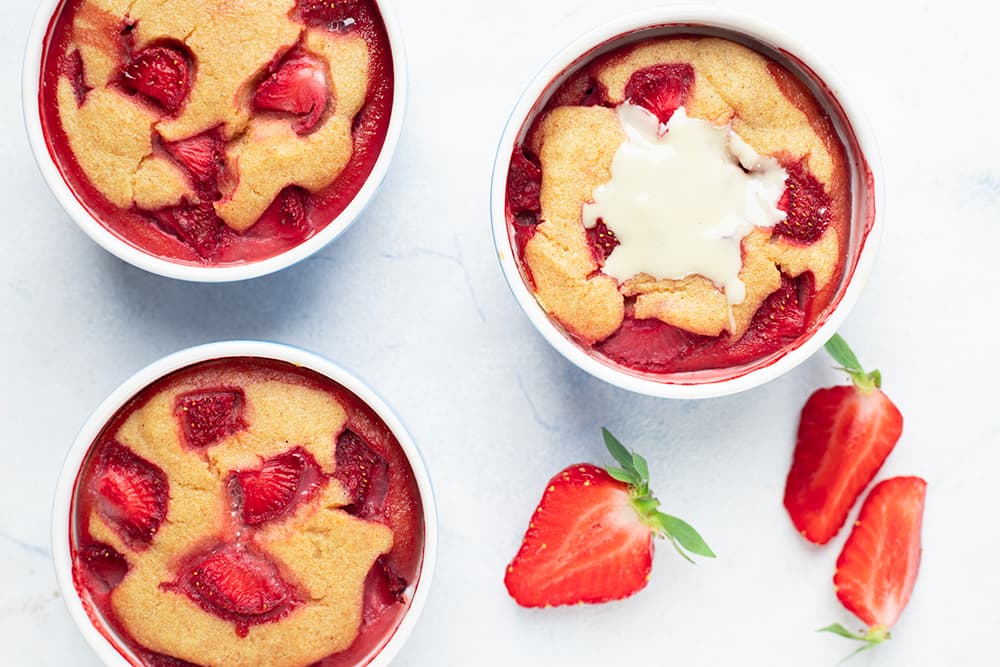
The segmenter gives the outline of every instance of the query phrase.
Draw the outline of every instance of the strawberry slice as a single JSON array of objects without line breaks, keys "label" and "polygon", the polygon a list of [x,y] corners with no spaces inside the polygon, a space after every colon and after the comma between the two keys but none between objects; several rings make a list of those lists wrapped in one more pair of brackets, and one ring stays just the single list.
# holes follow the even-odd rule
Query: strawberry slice
[{"label": "strawberry slice", "polygon": [[77,557],[89,579],[90,584],[89,588],[100,593],[107,593],[116,588],[127,573],[129,566],[124,556],[112,547],[103,543],[92,543],[79,550]]},{"label": "strawberry slice", "polygon": [[244,419],[245,397],[241,388],[218,388],[216,389],[191,391],[178,396],[175,401],[174,415],[180,420],[187,447],[198,449],[215,444],[248,426]]},{"label": "strawberry slice", "polygon": [[655,115],[661,124],[666,124],[675,110],[687,101],[695,82],[695,71],[689,63],[654,65],[638,70],[632,74],[625,88],[625,96],[627,101],[643,107]]},{"label": "strawberry slice", "polygon": [[539,166],[525,156],[522,150],[516,150],[511,159],[507,184],[507,195],[508,207],[513,215],[518,216],[523,213],[527,212],[536,214],[540,212],[540,194],[542,174]]},{"label": "strawberry slice", "polygon": [[388,464],[383,457],[373,450],[354,432],[345,430],[338,439],[336,446],[336,470],[333,476],[342,483],[352,497],[352,503],[343,509],[362,518],[379,515],[388,489]]},{"label": "strawberry slice", "polygon": [[132,93],[138,93],[156,102],[170,113],[175,113],[180,109],[190,89],[190,67],[187,58],[175,48],[164,46],[149,47],[138,54],[122,69],[121,81],[124,88]]},{"label": "strawberry slice", "polygon": [[645,588],[652,565],[654,536],[668,538],[681,555],[690,560],[687,552],[708,557],[715,556],[696,531],[686,522],[658,511],[659,502],[649,490],[648,465],[642,457],[629,451],[605,429],[605,443],[610,453],[622,467],[605,469],[589,464],[571,465],[551,479],[530,523],[519,551],[507,568],[505,584],[511,597],[523,607],[540,607],[587,603],[599,603],[625,598]]},{"label": "strawberry slice", "polygon": [[213,192],[223,167],[225,145],[217,130],[212,130],[180,141],[163,144],[164,149],[190,173],[196,187],[201,193],[206,194]]},{"label": "strawberry slice", "polygon": [[149,545],[167,515],[169,483],[166,476],[160,468],[135,454],[129,449],[111,440],[102,448],[96,474],[92,484],[98,496],[97,508],[102,517],[112,526],[130,548],[142,551]]},{"label": "strawberry slice", "polygon": [[302,134],[309,132],[317,125],[327,107],[329,95],[325,68],[318,59],[302,50],[291,52],[281,63],[258,87],[253,99],[254,107],[259,110],[286,112],[298,117],[292,125],[296,132]]},{"label": "strawberry slice", "polygon": [[798,162],[785,167],[788,174],[786,181],[786,189],[778,203],[778,208],[786,212],[786,218],[774,226],[775,232],[791,240],[805,244],[813,243],[820,238],[830,224],[832,215],[832,201],[821,182],[815,178],[805,165],[803,159]]},{"label": "strawberry slice", "polygon": [[322,474],[313,456],[298,446],[289,452],[265,461],[260,469],[233,473],[229,482],[230,492],[245,524],[256,525],[280,519],[288,515],[299,502],[305,502],[314,495],[323,483]]},{"label": "strawberry slice", "polygon": [[181,592],[206,611],[235,624],[237,636],[246,637],[251,625],[278,621],[303,602],[293,588],[282,579],[274,563],[240,544],[224,544],[195,560],[176,583],[162,585],[165,589]]},{"label": "strawberry slice", "polygon": [[357,16],[359,5],[359,0],[298,0],[299,14],[304,21],[316,24],[335,24],[344,22]]},{"label": "strawberry slice", "polygon": [[187,244],[202,259],[211,260],[220,254],[227,238],[225,223],[218,217],[213,206],[209,202],[195,205],[186,204],[153,212],[152,217],[162,229]]},{"label": "strawberry slice", "polygon": [[811,542],[824,545],[838,533],[859,495],[875,476],[899,439],[903,424],[902,414],[881,390],[881,373],[877,370],[866,374],[857,358],[838,334],[827,343],[826,349],[851,377],[853,385],[819,389],[809,398],[802,411],[793,461],[786,483],[784,504],[796,528]]},{"label": "strawberry slice", "polygon": [[282,190],[258,221],[251,229],[250,234],[255,237],[271,239],[277,238],[295,242],[299,242],[306,239],[312,231],[308,216],[308,195],[301,187],[290,186]]},{"label": "strawberry slice", "polygon": [[628,316],[617,331],[605,340],[595,345],[595,349],[614,361],[627,367],[648,372],[668,372],[676,368],[684,358],[704,344],[705,338],[685,331],[667,324],[657,319],[636,319]]},{"label": "strawberry slice", "polygon": [[897,477],[883,481],[872,490],[861,509],[859,517],[838,559],[834,579],[837,596],[841,603],[868,626],[867,631],[854,633],[837,623],[822,630],[866,643],[857,652],[869,649],[890,638],[889,630],[894,626],[909,600],[917,578],[921,556],[921,530],[927,483],[919,477]]},{"label": "strawberry slice", "polygon": [[389,563],[385,556],[380,556],[375,562],[370,570],[365,583],[364,621],[368,624],[374,623],[392,606],[405,602],[405,591],[408,585],[405,579],[399,575]]},{"label": "strawberry slice", "polygon": [[603,265],[612,252],[620,243],[612,230],[607,227],[603,219],[599,219],[594,227],[590,228],[586,230],[589,245],[591,246],[592,252],[599,265]]}]

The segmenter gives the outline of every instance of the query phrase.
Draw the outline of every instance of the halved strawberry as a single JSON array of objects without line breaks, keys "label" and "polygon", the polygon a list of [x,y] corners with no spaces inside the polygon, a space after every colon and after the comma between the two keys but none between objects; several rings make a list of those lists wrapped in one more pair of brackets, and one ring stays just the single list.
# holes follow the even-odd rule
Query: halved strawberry
[{"label": "halved strawberry", "polygon": [[98,496],[97,508],[99,512],[115,529],[127,545],[134,550],[144,550],[150,543],[167,515],[169,495],[169,485],[166,475],[158,466],[138,456],[129,449],[112,440],[102,447],[93,486]]},{"label": "halved strawberry", "polygon": [[666,324],[657,319],[635,319],[628,316],[617,331],[606,339],[594,346],[596,350],[618,363],[633,369],[651,372],[667,372],[672,370],[687,356],[704,344],[705,338]]},{"label": "halved strawberry", "polygon": [[188,170],[198,190],[204,194],[213,191],[223,167],[225,145],[217,129],[206,132],[180,141],[170,143],[164,142],[163,147],[168,153]]},{"label": "halved strawberry", "polygon": [[351,495],[352,503],[343,509],[361,517],[370,517],[379,514],[388,489],[388,464],[383,457],[373,450],[354,432],[345,429],[336,442],[336,468],[334,477],[341,482]]},{"label": "halved strawberry", "polygon": [[247,426],[243,416],[245,405],[245,397],[242,389],[224,387],[212,389],[191,391],[180,395],[175,400],[174,414],[180,422],[187,446],[193,448],[203,448],[217,443]]},{"label": "halved strawberry", "polygon": [[311,231],[308,215],[308,195],[302,188],[295,186],[289,186],[282,190],[258,221],[249,232],[251,236],[271,239],[276,238],[297,242],[305,239]]},{"label": "halved strawberry", "polygon": [[226,226],[216,213],[214,208],[209,202],[195,205],[184,204],[150,213],[154,219],[163,230],[175,236],[191,247],[198,256],[204,259],[216,258],[221,251],[226,239]]},{"label": "halved strawberry", "polygon": [[399,575],[389,563],[385,556],[380,556],[375,562],[370,570],[365,583],[364,621],[369,624],[374,622],[389,608],[397,604],[405,602],[405,597],[404,593],[408,585],[405,579]]},{"label": "halved strawberry", "polygon": [[687,552],[708,557],[715,556],[696,531],[686,522],[658,511],[659,502],[649,489],[648,465],[640,455],[629,452],[605,429],[605,442],[609,451],[622,467],[605,469],[589,464],[571,465],[551,479],[533,515],[519,551],[507,568],[505,582],[508,592],[518,604],[529,608],[585,603],[599,603],[625,598],[641,590],[647,583],[652,564],[654,536],[668,538],[681,555],[690,560]]},{"label": "halved strawberry", "polygon": [[636,71],[631,76],[625,87],[625,100],[643,107],[658,117],[661,124],[666,124],[675,110],[687,101],[695,82],[695,73],[693,67],[686,63],[653,65]]},{"label": "halved strawberry", "polygon": [[890,638],[889,630],[894,626],[909,600],[917,578],[921,556],[921,530],[927,483],[919,477],[897,477],[883,481],[872,490],[861,509],[859,517],[838,559],[834,579],[835,590],[841,603],[868,626],[867,630],[854,633],[837,623],[822,629],[866,643],[857,652],[868,649]]},{"label": "halved strawberry", "polygon": [[315,127],[321,118],[327,107],[329,94],[325,67],[318,59],[304,51],[298,50],[288,55],[278,66],[258,87],[253,99],[255,109],[285,112],[299,116],[292,125],[298,134],[306,133]]},{"label": "halved strawberry", "polygon": [[103,543],[92,543],[79,550],[77,558],[88,578],[91,589],[99,593],[107,593],[116,588],[127,573],[129,568],[128,564],[124,556],[112,547]]},{"label": "halved strawberry", "polygon": [[603,219],[599,219],[593,228],[586,229],[587,237],[593,253],[598,263],[602,265],[614,250],[620,243],[612,230],[607,227]]},{"label": "halved strawberry", "polygon": [[167,46],[154,46],[146,49],[135,55],[122,71],[121,81],[124,88],[133,93],[139,93],[157,102],[170,113],[178,112],[190,89],[190,68],[187,58],[177,49]]},{"label": "halved strawberry", "polygon": [[359,0],[299,0],[298,4],[300,17],[307,22],[322,24],[333,24],[342,22],[357,17]]},{"label": "halved strawberry", "polygon": [[786,181],[786,189],[777,207],[786,212],[786,218],[774,226],[775,232],[797,242],[808,244],[814,242],[820,238],[830,224],[832,215],[832,201],[821,182],[817,180],[804,164],[804,159],[785,167],[788,174]]},{"label": "halved strawberry", "polygon": [[838,334],[827,343],[826,349],[851,377],[853,385],[819,389],[809,398],[802,411],[793,461],[786,483],[784,504],[796,528],[809,540],[824,545],[838,533],[859,495],[875,476],[901,435],[903,423],[902,414],[881,390],[881,373],[877,370],[866,374],[857,358]]},{"label": "halved strawberry", "polygon": [[167,590],[176,590],[184,593],[194,602],[206,611],[235,624],[237,635],[245,638],[251,625],[277,621],[303,602],[295,590],[282,579],[274,563],[241,544],[226,544],[217,547],[206,554],[196,558],[176,583],[162,585]]},{"label": "halved strawberry", "polygon": [[512,157],[509,169],[506,194],[509,208],[512,214],[516,216],[525,212],[540,213],[540,194],[542,174],[540,167],[525,156],[522,150],[516,150]]},{"label": "halved strawberry", "polygon": [[256,470],[234,472],[229,481],[230,492],[245,524],[256,525],[286,517],[299,502],[307,501],[322,486],[323,476],[312,454],[299,447],[266,461]]}]

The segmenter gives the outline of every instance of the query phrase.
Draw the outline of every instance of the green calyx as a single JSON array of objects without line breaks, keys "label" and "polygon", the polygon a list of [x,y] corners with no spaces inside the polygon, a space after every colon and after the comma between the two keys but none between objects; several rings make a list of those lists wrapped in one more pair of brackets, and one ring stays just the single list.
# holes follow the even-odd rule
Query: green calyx
[{"label": "green calyx", "polygon": [[863,393],[869,393],[881,388],[881,373],[877,369],[869,373],[864,370],[856,356],[843,338],[839,334],[835,334],[826,344],[825,348],[832,358],[840,364],[840,369],[848,373],[854,385]]},{"label": "green calyx", "polygon": [[864,645],[855,650],[840,661],[841,663],[860,653],[871,649],[887,640],[891,639],[891,635],[888,628],[881,626],[875,626],[866,630],[856,632],[852,632],[839,623],[835,623],[818,630],[818,632],[827,632],[856,641],[863,642]]},{"label": "green calyx", "polygon": [[668,539],[681,556],[690,562],[694,562],[689,554],[712,558],[716,557],[697,531],[683,520],[659,511],[660,501],[653,495],[649,485],[649,471],[647,461],[637,453],[628,451],[607,429],[602,429],[604,440],[608,451],[621,467],[608,467],[607,472],[615,479],[628,485],[630,493],[632,505],[641,518],[654,532],[657,536]]}]

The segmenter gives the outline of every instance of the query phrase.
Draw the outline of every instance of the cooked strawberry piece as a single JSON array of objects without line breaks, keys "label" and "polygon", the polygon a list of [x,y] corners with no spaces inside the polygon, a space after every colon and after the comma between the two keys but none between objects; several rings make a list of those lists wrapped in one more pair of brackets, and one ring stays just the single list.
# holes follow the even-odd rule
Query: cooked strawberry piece
[{"label": "cooked strawberry piece", "polygon": [[659,503],[649,490],[648,465],[642,457],[627,451],[610,433],[604,431],[607,447],[622,468],[603,469],[587,463],[568,467],[550,480],[538,506],[533,514],[519,551],[507,568],[505,582],[509,594],[522,606],[541,607],[585,603],[598,603],[625,598],[639,591],[647,584],[652,564],[653,536],[668,537],[681,554],[689,558],[683,550],[710,557],[715,556],[694,529],[683,521],[658,511]]},{"label": "cooked strawberry piece", "polygon": [[204,194],[213,192],[223,167],[225,145],[217,130],[213,130],[176,142],[162,144],[165,150],[175,159],[188,170],[197,189]]},{"label": "cooked strawberry piece", "polygon": [[345,430],[338,439],[336,446],[336,470],[333,476],[343,484],[352,497],[352,503],[344,509],[360,517],[370,517],[380,514],[388,487],[388,464],[383,457],[373,450],[354,432]]},{"label": "cooked strawberry piece", "polygon": [[786,211],[786,219],[775,225],[775,232],[794,241],[807,244],[817,241],[829,226],[832,216],[832,201],[821,182],[817,180],[804,164],[804,159],[785,167],[788,174],[786,181],[786,189],[778,205],[779,209]]},{"label": "cooked strawberry piece", "polygon": [[295,186],[290,186],[282,190],[258,221],[251,229],[250,234],[255,237],[268,238],[277,238],[293,241],[301,241],[308,237],[312,230],[308,215],[308,195],[303,189]]},{"label": "cooked strawberry piece", "polygon": [[[879,372],[865,373],[854,355],[844,356],[834,356],[851,374],[854,385],[821,389],[812,394],[802,410],[793,462],[786,483],[784,504],[796,528],[809,540],[824,545],[838,533],[858,497],[875,476],[899,439],[903,424],[902,414],[880,388],[881,378]],[[849,349],[838,335],[830,343],[837,349]]]},{"label": "cooked strawberry piece", "polygon": [[186,204],[153,212],[152,216],[162,229],[178,238],[192,248],[199,257],[209,260],[218,256],[226,240],[226,225],[218,216],[210,202],[194,205]]},{"label": "cooked strawberry piece", "polygon": [[201,667],[201,666],[175,657],[153,653],[145,653],[143,656],[143,664],[149,667]]},{"label": "cooked strawberry piece", "polygon": [[323,476],[313,456],[298,446],[289,452],[264,462],[261,468],[255,470],[235,472],[230,479],[229,488],[245,524],[256,525],[280,519],[288,515],[298,503],[308,501],[323,484]]},{"label": "cooked strawberry piece", "polygon": [[78,558],[90,582],[92,590],[101,593],[107,593],[116,588],[127,573],[129,566],[124,556],[109,545],[101,543],[92,543],[81,549],[78,554]]},{"label": "cooked strawberry piece", "polygon": [[135,550],[145,549],[151,542],[166,516],[168,507],[169,487],[167,477],[159,467],[135,454],[129,449],[115,442],[109,442],[100,450],[97,472],[92,484],[98,496],[97,508],[102,517],[110,523],[128,546]]},{"label": "cooked strawberry piece", "polygon": [[259,110],[286,112],[298,116],[293,125],[296,132],[302,134],[310,131],[315,127],[326,110],[329,96],[326,71],[322,63],[313,56],[299,49],[286,57],[279,65],[258,87],[253,99],[254,107]]},{"label": "cooked strawberry piece", "polygon": [[280,620],[303,601],[291,586],[282,579],[274,563],[241,544],[228,544],[219,546],[196,560],[184,572],[177,583],[163,585],[166,590],[179,590],[206,611],[235,624],[237,634],[242,638],[248,634],[250,626]]},{"label": "cooked strawberry piece", "polygon": [[399,575],[389,563],[385,556],[380,556],[372,566],[365,583],[364,621],[369,624],[377,621],[388,608],[405,601],[405,591],[408,585],[405,579]]},{"label": "cooked strawberry piece", "polygon": [[170,113],[178,112],[190,89],[190,67],[184,55],[174,48],[166,46],[157,46],[148,48],[134,56],[122,71],[122,85],[131,92],[141,94],[157,102]]},{"label": "cooked strawberry piece", "polygon": [[321,24],[334,24],[343,22],[356,17],[359,4],[358,0],[299,0],[298,4],[300,15],[306,22]]},{"label": "cooked strawberry piece", "polygon": [[521,150],[516,150],[511,160],[507,184],[507,200],[511,213],[515,216],[523,212],[529,212],[536,213],[540,212],[541,169],[532,161],[527,158]]},{"label": "cooked strawberry piece", "polygon": [[695,82],[695,72],[691,65],[684,63],[678,64],[660,64],[647,67],[634,72],[627,83],[625,89],[626,100],[643,107],[658,117],[661,124],[666,124],[675,110],[687,101]]},{"label": "cooked strawberry piece", "polygon": [[60,73],[67,77],[71,83],[78,106],[82,106],[86,100],[87,95],[92,88],[86,84],[84,73],[84,65],[80,51],[77,49],[71,53],[64,56],[60,62]]},{"label": "cooked strawberry piece", "polygon": [[619,244],[619,242],[613,231],[608,228],[602,219],[599,219],[593,228],[587,229],[587,237],[593,253],[599,264],[603,265],[612,252]]},{"label": "cooked strawberry piece", "polygon": [[918,573],[921,556],[921,529],[927,482],[917,477],[896,477],[884,481],[873,488],[861,509],[858,519],[838,559],[834,582],[838,597],[844,606],[870,627],[892,628],[910,599]]},{"label": "cooked strawberry piece", "polygon": [[595,349],[616,362],[633,369],[651,372],[668,372],[677,366],[685,357],[705,344],[706,338],[685,331],[664,323],[657,319],[635,319],[628,316],[617,331],[605,340],[595,345]]},{"label": "cooked strawberry piece", "polygon": [[245,404],[245,397],[241,388],[219,388],[215,389],[193,391],[178,396],[175,402],[174,412],[181,424],[187,446],[197,449],[216,444],[225,438],[243,429],[247,426],[243,416]]}]

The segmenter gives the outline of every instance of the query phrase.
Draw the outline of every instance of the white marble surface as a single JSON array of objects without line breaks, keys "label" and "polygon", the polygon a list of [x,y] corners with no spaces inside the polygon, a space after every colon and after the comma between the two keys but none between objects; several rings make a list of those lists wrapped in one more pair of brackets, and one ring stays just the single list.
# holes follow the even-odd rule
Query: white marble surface
[{"label": "white marble surface", "polygon": [[[183,284],[145,274],[106,254],[75,228],[47,191],[28,154],[18,98],[21,51],[35,3],[30,0],[0,2],[0,80],[7,99],[0,109],[0,200],[6,203],[0,275],[0,420],[0,641],[7,665],[96,666],[57,594],[48,545],[50,498],[64,453],[88,414],[126,375],[165,354],[195,343],[241,337],[272,339],[307,347],[354,368],[396,406],[425,452],[437,490],[442,530],[438,577],[426,613],[397,665],[540,665],[671,664],[831,666],[851,648],[845,640],[813,632],[831,621],[857,624],[835,601],[830,578],[844,534],[824,549],[809,547],[794,533],[780,503],[798,411],[809,391],[840,379],[821,356],[768,386],[731,398],[689,403],[643,398],[606,386],[570,366],[533,330],[504,285],[491,244],[486,195],[495,144],[516,95],[545,59],[582,31],[648,0],[549,0],[395,2],[408,42],[412,91],[403,140],[384,188],[360,221],[340,240],[308,261],[274,276],[232,286]],[[865,294],[843,330],[865,361],[883,369],[887,390],[906,414],[906,432],[881,475],[920,474],[928,480],[924,561],[915,594],[890,643],[851,664],[884,666],[995,665],[1000,659],[1000,570],[997,566],[1000,451],[995,406],[998,258],[1000,247],[1000,142],[995,126],[1000,115],[998,5],[979,1],[839,2],[835,12],[815,3],[758,0],[723,3],[777,22],[814,47],[861,97],[881,144],[887,180],[889,224],[881,255]],[[598,429],[603,424],[646,455],[666,507],[696,524],[721,557],[692,567],[661,547],[649,588],[628,601],[595,607],[526,612],[510,602],[500,580],[548,476],[575,460],[604,461]]]}]

